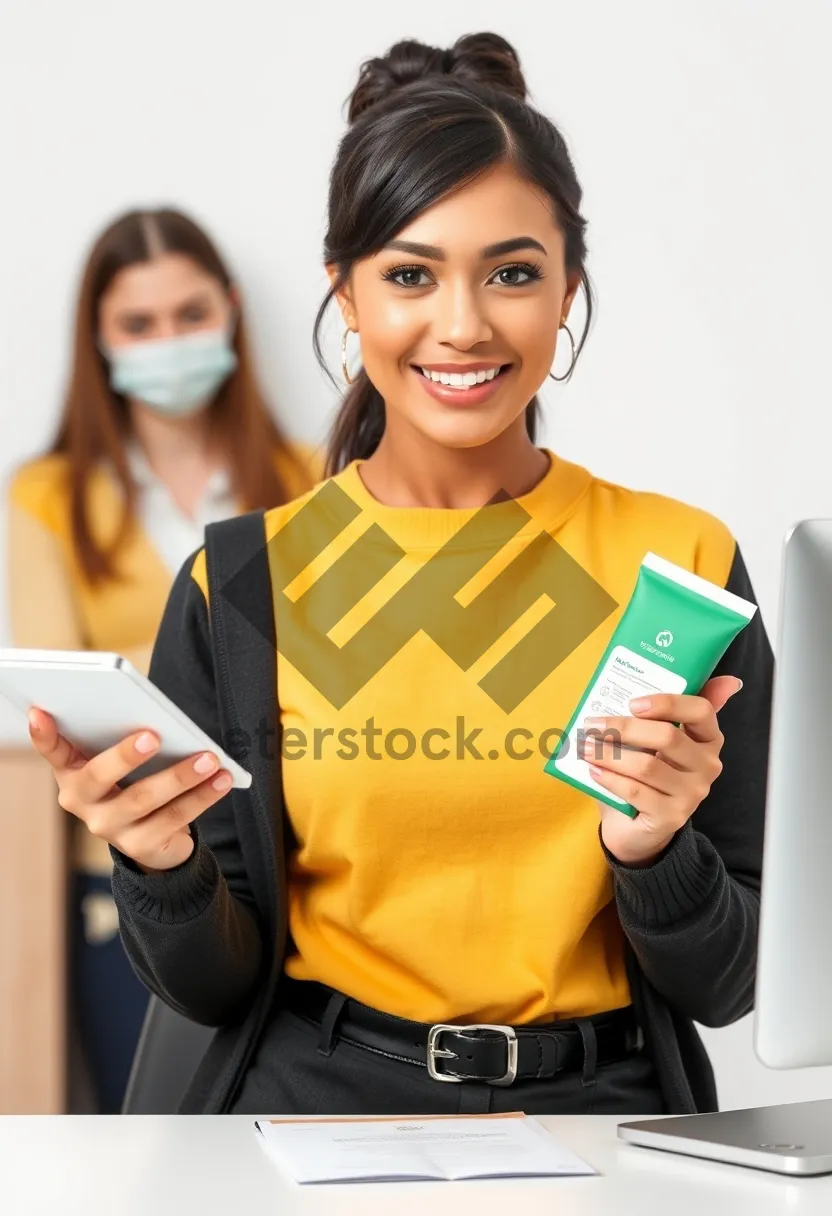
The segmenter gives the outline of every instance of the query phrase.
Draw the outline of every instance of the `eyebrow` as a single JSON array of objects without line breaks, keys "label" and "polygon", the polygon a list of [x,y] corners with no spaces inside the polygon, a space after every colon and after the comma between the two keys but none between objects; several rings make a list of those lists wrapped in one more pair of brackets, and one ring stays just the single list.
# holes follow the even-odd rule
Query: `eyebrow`
[{"label": "eyebrow", "polygon": [[[546,248],[533,237],[525,235],[498,242],[485,247],[480,255],[483,260],[501,256],[526,249],[534,249],[547,256]],[[392,240],[386,244],[385,249],[394,250],[437,261],[447,261],[447,256],[442,247],[403,240]]]},{"label": "eyebrow", "polygon": [[[179,303],[175,307],[175,312],[180,313],[195,306],[202,306],[210,304],[210,296],[208,292],[203,290],[198,292]],[[145,308],[133,308],[121,309],[117,315],[119,320],[124,319],[133,319],[137,318],[146,319],[154,314],[154,309]]]},{"label": "eyebrow", "polygon": [[202,290],[195,293],[180,303],[177,307],[177,311],[181,312],[196,305],[199,306],[210,305],[210,295],[206,290]]}]

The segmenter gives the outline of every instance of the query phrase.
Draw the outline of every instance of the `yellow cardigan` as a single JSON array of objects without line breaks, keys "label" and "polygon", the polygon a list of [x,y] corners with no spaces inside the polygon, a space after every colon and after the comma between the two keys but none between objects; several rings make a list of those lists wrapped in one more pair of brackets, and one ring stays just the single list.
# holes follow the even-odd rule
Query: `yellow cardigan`
[{"label": "yellow cardigan", "polygon": [[[80,570],[72,542],[67,457],[61,454],[39,457],[20,466],[12,476],[7,493],[7,572],[11,635],[14,646],[117,651],[146,674],[155,638],[173,578],[144,531],[138,525],[118,556],[124,582],[109,580],[94,588]],[[90,518],[97,538],[106,543],[114,533],[120,518],[120,488],[104,465],[92,473],[89,486]],[[281,451],[276,452],[276,465],[292,498],[302,494],[323,476],[323,461],[317,451],[302,444],[292,448],[309,473],[305,481]],[[110,855],[106,844],[84,832],[79,833],[74,856],[79,867],[101,873],[110,873]]]}]

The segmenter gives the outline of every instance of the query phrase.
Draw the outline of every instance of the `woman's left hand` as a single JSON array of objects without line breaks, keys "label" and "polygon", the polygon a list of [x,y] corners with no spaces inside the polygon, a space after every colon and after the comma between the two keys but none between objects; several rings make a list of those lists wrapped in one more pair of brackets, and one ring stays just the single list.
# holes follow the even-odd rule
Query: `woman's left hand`
[{"label": "woman's left hand", "polygon": [[608,804],[599,802],[602,818],[601,835],[607,849],[619,861],[629,866],[647,867],[661,854],[708,794],[723,766],[719,758],[724,739],[717,722],[717,713],[742,686],[742,682],[734,676],[719,676],[708,681],[698,696],[659,694],[629,702],[633,717],[587,718],[582,725],[584,732],[597,731],[601,735],[587,738],[581,751],[582,757],[589,762],[594,781],[636,808],[639,814],[633,819]]}]

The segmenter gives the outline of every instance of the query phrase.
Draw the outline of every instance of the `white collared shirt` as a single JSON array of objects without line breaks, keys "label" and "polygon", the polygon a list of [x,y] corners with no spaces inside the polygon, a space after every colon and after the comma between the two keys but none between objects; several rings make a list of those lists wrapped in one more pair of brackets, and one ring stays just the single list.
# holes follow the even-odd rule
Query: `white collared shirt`
[{"label": "white collared shirt", "polygon": [[190,554],[203,545],[206,524],[235,516],[239,511],[238,503],[230,492],[229,476],[225,470],[217,469],[210,476],[201,500],[197,505],[193,519],[189,517],[176,502],[168,488],[153,471],[137,441],[131,439],[126,446],[128,463],[139,490],[137,505],[138,520],[153,546],[174,577]]}]

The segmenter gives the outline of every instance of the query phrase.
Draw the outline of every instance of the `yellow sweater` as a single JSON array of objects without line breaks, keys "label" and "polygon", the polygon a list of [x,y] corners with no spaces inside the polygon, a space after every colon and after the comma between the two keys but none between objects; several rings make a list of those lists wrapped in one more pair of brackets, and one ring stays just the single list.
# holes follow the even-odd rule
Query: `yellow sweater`
[{"label": "yellow sweater", "polygon": [[[629,598],[640,562],[648,548],[724,586],[736,545],[726,526],[704,512],[673,500],[607,483],[552,454],[550,470],[532,492],[516,500],[530,518],[511,540],[484,544],[482,532],[449,555],[450,587],[464,568],[471,581],[454,596],[439,589],[424,602],[383,610],[476,513],[472,510],[401,508],[382,506],[364,487],[357,462],[294,503],[266,513],[278,643],[277,679],[283,734],[282,770],[286,807],[297,842],[288,873],[291,951],[285,967],[291,976],[323,982],[377,1009],[424,1022],[470,1020],[511,1024],[584,1015],[629,1004],[623,934],[617,917],[610,873],[598,841],[598,809],[592,798],[546,775],[539,742],[547,729],[564,728]],[[540,652],[538,672],[525,688],[494,673],[511,674],[515,645],[552,607],[552,596],[537,595],[529,611],[516,586],[538,576],[546,559],[547,533],[620,605],[559,662]],[[514,562],[488,612],[476,613],[476,598]],[[206,595],[204,552],[191,572]],[[317,518],[303,510],[315,502]]]},{"label": "yellow sweater", "polygon": [[[8,581],[14,645],[51,648],[138,651],[146,660],[137,664],[146,672],[150,651],[171,585],[171,574],[145,533],[138,526],[118,557],[125,579],[123,583],[110,580],[94,588],[86,581],[77,561],[71,535],[67,458],[59,454],[38,458],[20,467],[11,479],[8,492],[9,572]],[[103,465],[93,473],[88,489],[91,521],[97,537],[105,543],[111,539],[120,520],[121,504],[118,485]],[[295,447],[309,471],[309,480],[300,481],[294,464],[278,452],[275,462],[287,485],[291,498],[302,493],[321,476],[321,465],[310,448]]]}]

